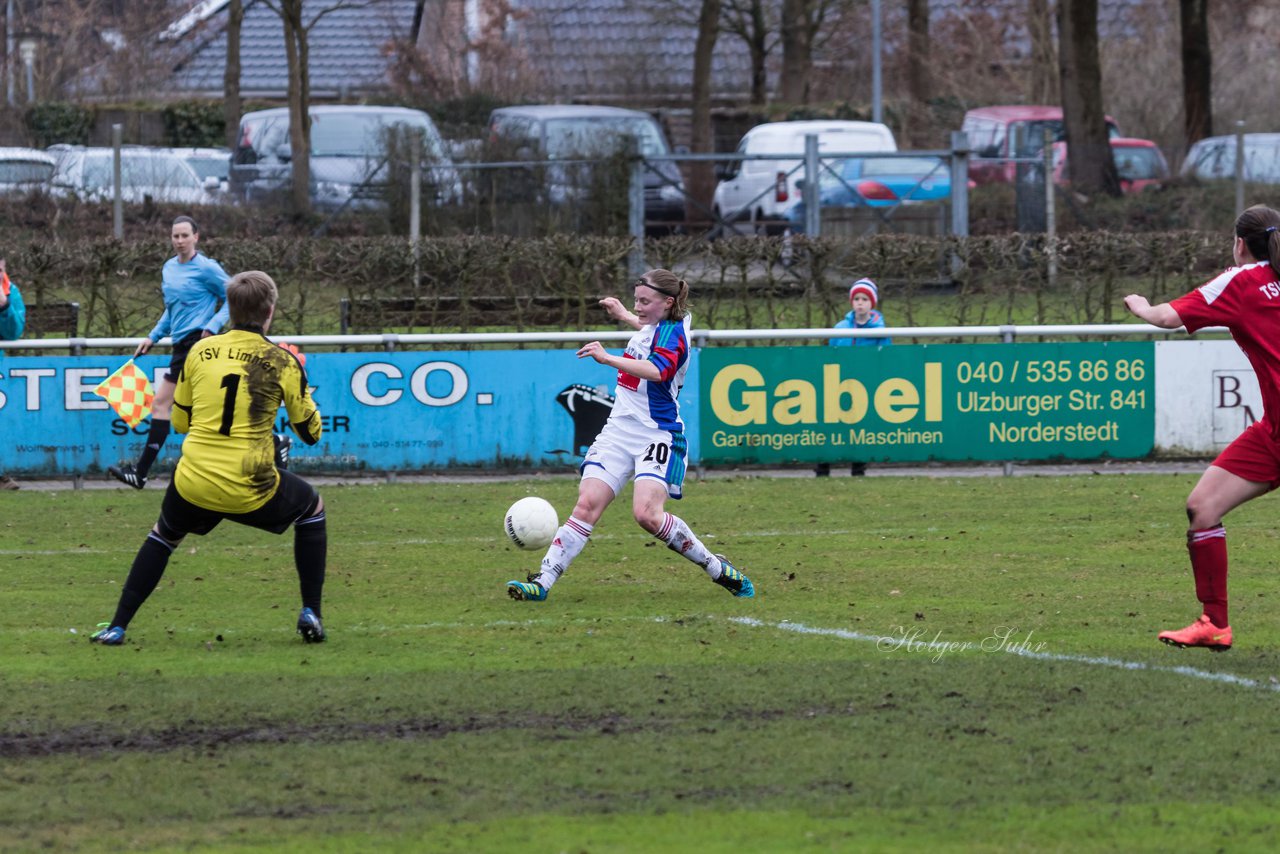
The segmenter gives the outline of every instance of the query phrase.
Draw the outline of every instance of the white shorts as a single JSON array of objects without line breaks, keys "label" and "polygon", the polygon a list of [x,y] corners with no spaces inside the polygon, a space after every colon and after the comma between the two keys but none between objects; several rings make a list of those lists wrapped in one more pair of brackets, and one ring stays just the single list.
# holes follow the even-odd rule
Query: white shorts
[{"label": "white shorts", "polygon": [[608,484],[616,495],[620,494],[627,482],[632,479],[653,478],[665,483],[670,498],[680,499],[686,469],[687,443],[683,433],[647,427],[632,420],[610,418],[590,447],[580,467],[583,479],[589,477],[601,480]]}]

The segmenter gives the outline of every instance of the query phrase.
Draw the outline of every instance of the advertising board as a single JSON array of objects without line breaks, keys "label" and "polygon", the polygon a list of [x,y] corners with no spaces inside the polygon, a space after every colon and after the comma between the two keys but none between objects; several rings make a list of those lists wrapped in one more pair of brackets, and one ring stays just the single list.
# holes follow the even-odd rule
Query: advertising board
[{"label": "advertising board", "polygon": [[848,460],[875,461],[1080,459],[1147,456],[1154,445],[1154,351],[1151,342],[1106,343],[919,345],[872,348],[724,348],[703,350],[701,368],[705,396],[700,406],[701,462],[770,464]]}]

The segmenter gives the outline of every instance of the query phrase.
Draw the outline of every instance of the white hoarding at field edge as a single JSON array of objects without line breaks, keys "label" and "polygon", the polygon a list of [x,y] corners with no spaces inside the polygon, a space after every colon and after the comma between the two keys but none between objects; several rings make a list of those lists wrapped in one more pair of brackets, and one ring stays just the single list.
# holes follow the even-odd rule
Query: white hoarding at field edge
[{"label": "white hoarding at field edge", "polygon": [[1212,455],[1221,450],[1253,421],[1262,417],[1262,403],[1256,377],[1246,357],[1233,340],[1173,340],[1156,343],[1156,409],[1155,442],[1158,453],[1183,452],[1198,455]]}]

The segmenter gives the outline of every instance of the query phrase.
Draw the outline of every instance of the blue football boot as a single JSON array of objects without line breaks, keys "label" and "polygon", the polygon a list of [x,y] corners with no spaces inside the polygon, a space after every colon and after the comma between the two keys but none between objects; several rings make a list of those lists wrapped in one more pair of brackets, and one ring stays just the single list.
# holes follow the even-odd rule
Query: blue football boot
[{"label": "blue football boot", "polygon": [[732,565],[725,556],[717,554],[716,557],[721,561],[722,569],[721,576],[713,581],[728,590],[736,597],[743,598],[754,598],[754,585],[743,573]]},{"label": "blue football boot", "polygon": [[512,580],[507,583],[507,593],[515,601],[546,601],[549,592],[540,584],[535,581],[523,582]]}]

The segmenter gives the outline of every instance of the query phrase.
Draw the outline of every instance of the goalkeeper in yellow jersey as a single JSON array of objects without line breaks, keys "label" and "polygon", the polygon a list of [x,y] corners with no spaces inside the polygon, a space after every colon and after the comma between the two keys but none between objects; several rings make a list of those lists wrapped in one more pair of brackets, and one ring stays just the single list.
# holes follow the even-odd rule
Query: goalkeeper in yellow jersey
[{"label": "goalkeeper in yellow jersey", "polygon": [[275,465],[272,425],[282,402],[295,432],[304,444],[313,445],[321,438],[321,416],[309,394],[302,356],[266,339],[277,301],[276,283],[264,272],[248,271],[233,277],[226,286],[231,328],[222,334],[204,338],[193,346],[178,377],[174,394],[173,429],[186,434],[177,468],[164,497],[159,518],[137,554],[122,591],[114,618],[90,638],[98,644],[121,645],[131,619],[156,587],[174,550],[187,534],[205,535],[225,519],[280,534],[293,525],[302,606],[296,629],[308,643],[325,640],[320,614],[327,546],[324,501],[307,481]]}]

